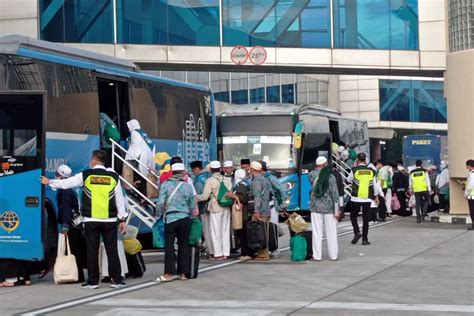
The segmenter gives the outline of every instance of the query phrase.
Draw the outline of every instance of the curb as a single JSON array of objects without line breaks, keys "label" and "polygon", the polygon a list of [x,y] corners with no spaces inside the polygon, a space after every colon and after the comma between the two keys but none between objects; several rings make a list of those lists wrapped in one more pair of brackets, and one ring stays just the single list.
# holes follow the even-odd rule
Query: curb
[{"label": "curb", "polygon": [[439,212],[433,212],[432,214],[428,214],[429,220],[432,222],[440,223],[461,224],[461,225],[472,224],[472,221],[469,215],[447,214]]}]

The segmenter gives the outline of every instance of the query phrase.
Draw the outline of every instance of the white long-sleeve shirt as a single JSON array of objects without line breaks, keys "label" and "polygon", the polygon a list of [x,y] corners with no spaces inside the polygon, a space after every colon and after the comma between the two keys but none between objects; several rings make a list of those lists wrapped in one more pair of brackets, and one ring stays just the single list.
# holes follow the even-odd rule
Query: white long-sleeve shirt
[{"label": "white long-sleeve shirt", "polygon": [[471,171],[466,181],[465,192],[465,197],[468,199],[474,199],[474,196],[470,196],[471,191],[474,189],[474,171]]},{"label": "white long-sleeve shirt", "polygon": [[[136,120],[132,120],[127,123],[130,133],[130,138],[129,147],[125,159],[128,160],[132,160],[136,159],[140,161],[143,165],[140,164],[138,168],[141,174],[142,174],[146,177],[149,173],[148,169],[155,170],[154,156],[154,152],[150,148],[140,133],[135,130],[140,129],[140,124]],[[142,166],[145,165],[146,167]]]},{"label": "white long-sleeve shirt", "polygon": [[[372,203],[373,200],[369,198],[361,198],[353,196],[351,196],[351,201],[355,202],[364,203]],[[377,178],[376,175],[373,179],[373,184],[374,194],[376,194],[377,186]],[[351,172],[347,178],[346,181],[350,183],[354,180],[354,175],[352,170]],[[361,166],[363,165],[358,165]]]},{"label": "white long-sleeve shirt", "polygon": [[[54,189],[67,189],[81,187],[83,186],[83,176],[82,172],[66,179],[54,179],[50,180],[49,186]],[[114,190],[116,206],[117,206],[117,212],[118,218],[123,219],[127,218],[128,214],[126,210],[125,205],[122,188],[119,180]],[[117,222],[117,217],[105,219],[99,219],[84,217],[84,222]],[[113,169],[109,168],[104,168],[106,167],[101,165],[97,165],[92,169],[106,169],[104,170],[115,172]]]}]

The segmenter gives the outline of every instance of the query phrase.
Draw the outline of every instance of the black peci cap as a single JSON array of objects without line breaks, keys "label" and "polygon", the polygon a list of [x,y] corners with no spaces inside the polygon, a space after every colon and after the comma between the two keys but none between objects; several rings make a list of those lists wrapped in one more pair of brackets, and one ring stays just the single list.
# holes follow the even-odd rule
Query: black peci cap
[{"label": "black peci cap", "polygon": [[251,163],[250,159],[241,159],[241,165],[246,164],[250,165]]},{"label": "black peci cap", "polygon": [[202,168],[203,168],[203,162],[201,161],[194,161],[190,163],[190,167],[193,168],[197,168],[195,167]]}]

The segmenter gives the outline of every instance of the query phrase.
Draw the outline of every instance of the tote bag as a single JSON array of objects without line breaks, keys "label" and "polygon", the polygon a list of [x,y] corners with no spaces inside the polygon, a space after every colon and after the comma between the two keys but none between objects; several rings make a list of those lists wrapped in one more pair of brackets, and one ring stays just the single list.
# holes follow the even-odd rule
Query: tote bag
[{"label": "tote bag", "polygon": [[243,222],[242,205],[239,200],[237,196],[236,199],[232,207],[232,227],[234,230],[238,230],[243,229]]},{"label": "tote bag", "polygon": [[203,226],[201,222],[198,218],[195,218],[191,219],[189,236],[188,239],[188,244],[191,246],[196,246],[199,242],[201,240],[202,234],[202,230]]},{"label": "tote bag", "polygon": [[[54,267],[54,278],[55,284],[74,282],[78,282],[78,270],[76,262],[75,256],[71,254],[70,246],[68,237],[63,234],[60,234],[58,240],[58,251],[56,261]],[[67,250],[67,255],[65,254]]]}]

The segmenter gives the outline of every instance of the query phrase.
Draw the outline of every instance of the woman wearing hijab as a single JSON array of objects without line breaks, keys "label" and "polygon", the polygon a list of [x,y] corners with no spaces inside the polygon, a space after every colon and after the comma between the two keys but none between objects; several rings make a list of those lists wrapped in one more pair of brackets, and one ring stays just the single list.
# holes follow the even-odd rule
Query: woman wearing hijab
[{"label": "woman wearing hijab", "polygon": [[328,246],[328,252],[330,259],[334,261],[338,259],[337,225],[339,216],[339,194],[336,179],[328,166],[328,161],[326,157],[321,156],[316,159],[316,168],[310,173],[309,177],[312,184],[312,189],[310,197],[310,205],[312,229],[312,233],[313,261],[321,261],[322,256],[323,223],[326,231]]}]

